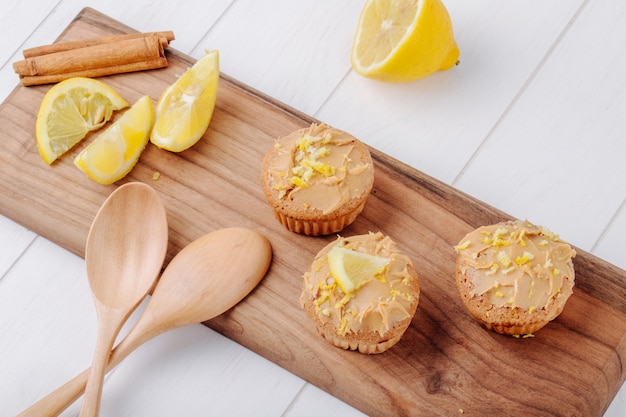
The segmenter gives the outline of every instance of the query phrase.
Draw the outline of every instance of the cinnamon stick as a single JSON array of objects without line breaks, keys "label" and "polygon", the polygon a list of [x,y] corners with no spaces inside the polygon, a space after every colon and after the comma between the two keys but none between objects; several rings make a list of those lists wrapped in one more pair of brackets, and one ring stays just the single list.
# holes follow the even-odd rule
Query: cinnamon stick
[{"label": "cinnamon stick", "polygon": [[66,51],[73,50],[90,46],[106,44],[107,43],[115,43],[123,40],[147,37],[154,35],[158,36],[165,49],[171,41],[175,39],[173,31],[164,31],[162,32],[156,32],[136,33],[117,35],[73,41],[58,42],[53,44],[35,47],[24,50],[23,53],[24,58],[30,58],[47,54]]},{"label": "cinnamon stick", "polygon": [[161,68],[168,65],[162,61],[166,58],[158,59],[134,63],[117,65],[113,67],[104,67],[81,71],[70,72],[58,74],[52,74],[29,76],[21,76],[20,81],[23,86],[30,86],[55,83],[74,77],[85,77],[92,78],[115,74],[119,74],[131,72]]},{"label": "cinnamon stick", "polygon": [[152,32],[150,33],[123,35],[54,44],[30,49],[23,51],[26,59],[13,64],[14,70],[20,77],[22,84],[26,86],[58,82],[68,78],[77,76],[94,77],[166,67],[167,61],[164,50],[168,45],[173,36],[173,32]]}]

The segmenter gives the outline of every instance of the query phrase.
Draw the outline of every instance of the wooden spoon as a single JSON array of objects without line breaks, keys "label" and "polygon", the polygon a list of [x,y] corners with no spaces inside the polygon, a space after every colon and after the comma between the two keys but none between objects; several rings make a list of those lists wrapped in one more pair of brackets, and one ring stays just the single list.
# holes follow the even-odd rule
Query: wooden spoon
[{"label": "wooden spoon", "polygon": [[[221,314],[235,305],[254,289],[266,273],[271,261],[272,251],[269,241],[259,233],[245,228],[227,228],[210,233],[192,242],[173,258],[159,280],[145,310],[136,324],[111,353],[106,370],[111,370],[140,345],[166,331],[192,324],[204,322]],[[32,417],[57,416],[77,399],[85,388],[89,372],[89,368],[23,412],[17,417]]]},{"label": "wooden spoon", "polygon": [[108,197],[97,213],[88,234],[85,255],[87,274],[98,317],[98,331],[95,351],[80,415],[82,417],[98,417],[102,385],[105,370],[115,339],[126,320],[153,287],[163,265],[168,245],[168,227],[166,213],[158,194],[148,185],[137,182],[121,185]]}]

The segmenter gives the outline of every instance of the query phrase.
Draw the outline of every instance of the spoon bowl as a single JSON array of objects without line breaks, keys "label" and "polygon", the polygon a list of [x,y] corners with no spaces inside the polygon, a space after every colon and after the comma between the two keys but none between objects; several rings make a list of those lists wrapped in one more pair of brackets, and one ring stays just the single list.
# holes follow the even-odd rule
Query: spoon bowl
[{"label": "spoon bowl", "polygon": [[93,222],[88,235],[85,253],[86,270],[98,318],[98,335],[91,370],[81,411],[81,417],[98,416],[99,406],[105,369],[113,344],[123,324],[154,285],[162,266],[166,254],[168,241],[168,229],[166,212],[157,193],[148,185],[137,182],[121,185],[109,196],[99,210]]},{"label": "spoon bowl", "polygon": [[[167,331],[188,325],[207,321],[223,313],[238,303],[255,288],[265,275],[271,263],[272,251],[269,241],[261,234],[245,228],[227,228],[210,233],[196,240],[181,250],[171,261],[161,276],[145,309],[136,324],[110,354],[106,370],[111,370],[133,351],[147,341]],[[85,389],[90,370],[88,369],[71,380],[21,413],[17,417],[28,417],[57,416],[77,399]]]}]

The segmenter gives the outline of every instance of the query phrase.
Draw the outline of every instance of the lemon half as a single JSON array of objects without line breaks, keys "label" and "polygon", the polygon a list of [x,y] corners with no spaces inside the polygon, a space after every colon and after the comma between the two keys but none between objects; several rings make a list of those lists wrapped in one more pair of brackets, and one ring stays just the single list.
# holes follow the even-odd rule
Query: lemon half
[{"label": "lemon half", "polygon": [[331,274],[345,294],[352,294],[362,286],[371,280],[383,274],[391,259],[371,255],[340,246],[334,246],[327,254],[328,263]]},{"label": "lemon half", "polygon": [[457,63],[460,52],[454,38],[452,24],[447,10],[441,0],[368,0],[362,9],[352,47],[351,62],[355,72],[366,77],[391,82],[406,82],[425,77],[441,70],[447,70]]},{"label": "lemon half", "polygon": [[88,132],[101,128],[111,117],[114,111],[128,107],[128,103],[114,90],[104,83],[95,79],[80,77],[75,77],[60,82],[48,90],[41,103],[36,122],[36,135],[38,147],[41,156],[46,163],[50,164],[70,149],[84,138]]},{"label": "lemon half", "polygon": [[110,184],[124,177],[135,165],[148,142],[154,119],[154,109],[149,96],[143,96],[129,109],[82,151],[77,156],[74,161],[75,165],[91,179],[102,184]]},{"label": "lemon half", "polygon": [[157,103],[155,124],[151,134],[150,141],[160,148],[175,152],[179,152],[189,148],[197,142],[207,130],[212,116],[215,105],[219,78],[219,53],[215,51],[210,51],[190,68],[174,83],[163,92]]}]

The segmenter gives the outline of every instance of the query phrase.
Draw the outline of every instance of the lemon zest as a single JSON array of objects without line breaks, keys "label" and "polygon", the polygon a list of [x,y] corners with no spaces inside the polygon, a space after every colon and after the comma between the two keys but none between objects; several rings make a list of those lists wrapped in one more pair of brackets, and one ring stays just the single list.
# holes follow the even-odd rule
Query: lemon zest
[{"label": "lemon zest", "polygon": [[471,245],[471,241],[469,239],[458,245],[454,246],[454,250],[458,253],[459,251],[467,249]]},{"label": "lemon zest", "polygon": [[534,259],[534,255],[530,252],[524,251],[522,256],[520,256],[516,257],[515,261],[517,265],[522,266]]},{"label": "lemon zest", "polygon": [[504,268],[509,268],[512,263],[511,259],[507,253],[503,251],[499,251],[497,255],[497,259]]},{"label": "lemon zest", "polygon": [[342,335],[345,334],[347,325],[347,320],[344,316],[341,320],[340,326],[339,327],[336,332],[338,335]]}]

